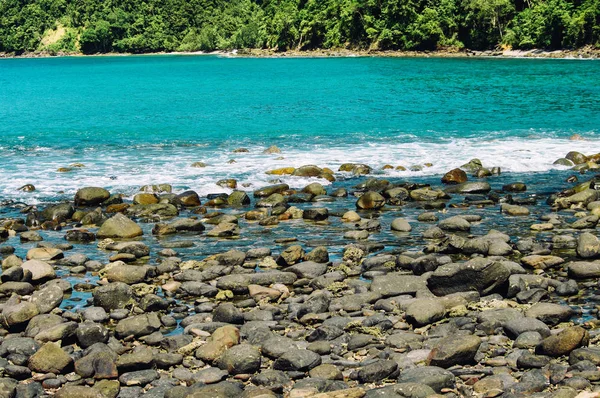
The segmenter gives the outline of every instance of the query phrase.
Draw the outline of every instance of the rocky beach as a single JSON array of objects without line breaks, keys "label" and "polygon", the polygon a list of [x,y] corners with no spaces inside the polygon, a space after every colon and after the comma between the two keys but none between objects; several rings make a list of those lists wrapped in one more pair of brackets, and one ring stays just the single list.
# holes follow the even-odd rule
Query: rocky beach
[{"label": "rocky beach", "polygon": [[[393,178],[381,173],[405,166],[386,164],[379,170],[365,163],[345,163],[334,169],[315,164],[264,170],[271,184],[251,189],[233,177],[213,182],[222,189],[203,195],[156,181],[130,196],[100,187],[80,187],[72,198],[52,203],[27,204],[36,186],[23,185],[19,201],[6,201],[0,209],[1,297],[0,390],[1,397],[216,397],[586,397],[598,390],[600,355],[597,312],[600,245],[596,230],[600,214],[600,181],[596,176],[600,155],[572,151],[553,161],[559,169],[543,173],[510,173],[474,158],[441,175]],[[273,145],[260,156],[285,158],[286,154]],[[246,148],[229,150],[238,159],[253,155]],[[428,168],[430,164],[411,165],[411,169]]]}]

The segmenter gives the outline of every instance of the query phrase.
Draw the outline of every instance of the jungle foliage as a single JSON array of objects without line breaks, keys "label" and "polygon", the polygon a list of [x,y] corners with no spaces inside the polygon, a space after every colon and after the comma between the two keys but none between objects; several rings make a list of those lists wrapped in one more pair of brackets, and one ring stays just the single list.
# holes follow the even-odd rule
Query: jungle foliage
[{"label": "jungle foliage", "polygon": [[[600,0],[0,0],[0,52],[19,53],[39,51],[97,53],[116,52],[204,51],[249,48],[267,48],[281,50],[306,50],[320,48],[427,50],[446,48],[494,49],[503,46],[518,49],[542,48],[547,49],[573,48],[587,45],[600,46]],[[60,30],[62,34],[56,41],[47,39]]]}]

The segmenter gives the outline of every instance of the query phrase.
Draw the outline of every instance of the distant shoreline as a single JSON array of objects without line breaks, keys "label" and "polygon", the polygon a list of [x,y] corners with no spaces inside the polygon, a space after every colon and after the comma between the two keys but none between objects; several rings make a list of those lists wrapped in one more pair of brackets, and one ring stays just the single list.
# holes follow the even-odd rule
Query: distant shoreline
[{"label": "distant shoreline", "polygon": [[118,56],[149,56],[166,55],[199,56],[213,55],[236,58],[340,58],[360,57],[403,58],[460,58],[479,57],[502,58],[532,58],[555,59],[600,59],[600,50],[589,46],[577,49],[552,50],[554,51],[536,49],[528,50],[489,50],[483,51],[465,50],[409,51],[382,51],[335,49],[299,50],[290,50],[282,52],[265,49],[250,49],[226,51],[199,52],[161,52],[134,54],[130,53],[107,53],[97,54],[67,53],[51,54],[43,52],[27,53],[16,55],[8,53],[0,53],[0,59],[15,58],[48,58],[71,57],[95,57]]}]

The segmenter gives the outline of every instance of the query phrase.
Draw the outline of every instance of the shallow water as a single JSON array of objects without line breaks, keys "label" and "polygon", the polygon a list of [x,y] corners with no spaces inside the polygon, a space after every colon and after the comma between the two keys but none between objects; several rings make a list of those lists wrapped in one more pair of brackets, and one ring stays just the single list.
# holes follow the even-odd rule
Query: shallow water
[{"label": "shallow water", "polygon": [[[272,168],[310,164],[336,169],[343,162],[364,162],[378,169],[385,164],[408,166],[430,162],[433,166],[418,172],[388,170],[384,175],[395,178],[440,174],[477,156],[486,164],[517,172],[546,171],[553,168],[552,162],[570,150],[595,151],[600,137],[600,84],[600,63],[574,60],[345,58],[327,59],[234,59],[211,56],[144,56],[0,60],[0,198],[31,202],[57,200],[64,191],[69,198],[79,186],[96,185],[132,195],[143,183],[169,183],[179,189],[190,188],[202,194],[223,190],[214,184],[221,178],[234,177],[251,188],[266,184],[272,178],[263,172]],[[55,171],[77,161],[87,166],[65,174]],[[37,191],[24,197],[16,188],[28,183],[35,184]],[[273,144],[282,148],[282,155],[264,155],[261,150]],[[282,178],[295,187],[307,184],[304,179]],[[566,141],[572,134],[580,134],[590,141]],[[209,164],[205,169],[189,167],[196,160]],[[251,153],[231,153],[236,147],[247,147]]]},{"label": "shallow water", "polygon": [[[530,217],[508,218],[500,215],[498,206],[460,210],[484,217],[470,232],[479,236],[494,228],[510,234],[514,241],[527,236],[550,242],[550,233],[532,234],[528,226],[551,209],[544,203],[548,195],[571,185],[564,180],[574,173],[551,163],[571,150],[600,153],[600,85],[600,63],[563,60],[472,59],[239,59],[180,56],[119,57],[0,60],[0,200],[35,204],[69,199],[82,186],[101,186],[130,197],[144,184],[170,183],[176,191],[192,188],[202,195],[229,191],[215,184],[221,178],[237,178],[241,188],[249,191],[277,180],[300,188],[314,179],[269,176],[263,172],[278,167],[314,164],[335,170],[344,162],[363,162],[375,168],[373,176],[388,178],[391,182],[412,181],[440,186],[439,176],[477,156],[486,166],[500,166],[504,174],[488,179],[495,191],[508,182],[525,181],[529,190],[517,197],[539,197]],[[152,223],[142,224],[145,243],[151,246],[151,263],[157,262],[156,252],[170,241],[189,241],[192,246],[175,249],[183,259],[198,259],[233,248],[271,247],[275,254],[288,245],[275,243],[275,239],[295,237],[306,250],[326,242],[333,262],[341,259],[343,247],[352,242],[342,236],[353,227],[332,216],[327,223],[317,224],[300,220],[284,222],[273,228],[242,221],[242,236],[233,240],[214,240],[203,235],[151,236]],[[415,221],[423,210],[413,203],[377,214],[362,215],[379,217],[383,228],[367,240],[385,245],[384,252],[419,251],[427,244],[420,234],[432,225]],[[111,253],[98,251],[95,244],[77,245],[67,254],[80,253],[105,263]],[[301,204],[297,207],[324,206],[333,212],[354,208],[355,197],[329,203]],[[76,310],[86,305],[91,293],[74,291],[61,307]],[[414,224],[412,233],[394,233],[388,228],[393,218],[402,216]],[[367,178],[338,173],[332,188],[343,187],[350,189]],[[409,166],[433,163],[419,171],[380,170],[384,164]],[[46,242],[63,243],[64,231],[40,231]],[[23,257],[35,243],[21,245],[16,237],[2,243],[17,247],[16,254]],[[20,217],[18,205],[0,206],[0,217]],[[67,276],[74,283],[95,283],[98,278],[88,274]],[[77,161],[86,165],[65,174],[56,171]],[[16,190],[27,182],[36,185],[37,191],[27,194]],[[282,154],[262,154],[270,144],[281,148]],[[584,315],[595,306],[593,302],[582,301]],[[189,167],[196,160],[208,163],[206,168]],[[581,134],[587,141],[568,141],[573,134]],[[232,153],[236,147],[247,147],[249,153]],[[464,197],[457,195],[448,204],[462,203]],[[239,213],[244,209],[227,209],[223,212]],[[457,214],[459,210],[448,209],[447,216]],[[565,214],[566,221],[573,221],[573,215]],[[586,314],[577,321],[590,319]]]}]

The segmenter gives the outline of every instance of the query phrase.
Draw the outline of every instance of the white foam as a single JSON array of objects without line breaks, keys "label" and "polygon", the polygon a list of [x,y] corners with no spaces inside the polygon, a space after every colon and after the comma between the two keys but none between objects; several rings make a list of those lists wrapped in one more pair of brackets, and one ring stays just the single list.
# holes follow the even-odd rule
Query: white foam
[{"label": "white foam", "polygon": [[[232,153],[233,145],[227,148],[201,145],[163,145],[134,148],[88,148],[78,153],[72,150],[23,152],[16,150],[6,150],[0,178],[0,194],[2,199],[11,199],[33,203],[56,197],[59,191],[70,197],[82,186],[100,186],[132,196],[142,185],[164,183],[172,184],[176,190],[193,189],[201,195],[231,191],[215,184],[221,178],[237,178],[240,189],[250,190],[278,181],[287,183],[294,187],[301,187],[316,179],[267,175],[265,171],[277,168],[312,164],[337,170],[342,163],[352,162],[370,164],[375,174],[391,177],[405,177],[441,174],[474,158],[479,158],[486,167],[499,166],[505,172],[540,172],[562,167],[553,165],[555,160],[574,150],[589,154],[599,141],[570,141],[558,138],[468,138],[425,142],[415,137],[404,137],[402,142],[379,142],[351,145],[318,144],[300,146],[297,139],[294,145],[282,146],[282,154],[263,154],[264,145],[248,146],[250,153]],[[385,164],[408,167],[426,163],[434,164],[419,171],[380,170]],[[58,173],[56,169],[79,161],[87,166],[68,173]],[[32,193],[18,192],[18,187],[29,183],[34,184],[38,190]],[[191,163],[201,161],[208,165],[204,168],[192,168]],[[326,180],[318,179],[322,184],[329,184]],[[227,163],[231,159],[235,159],[235,163]]]}]

